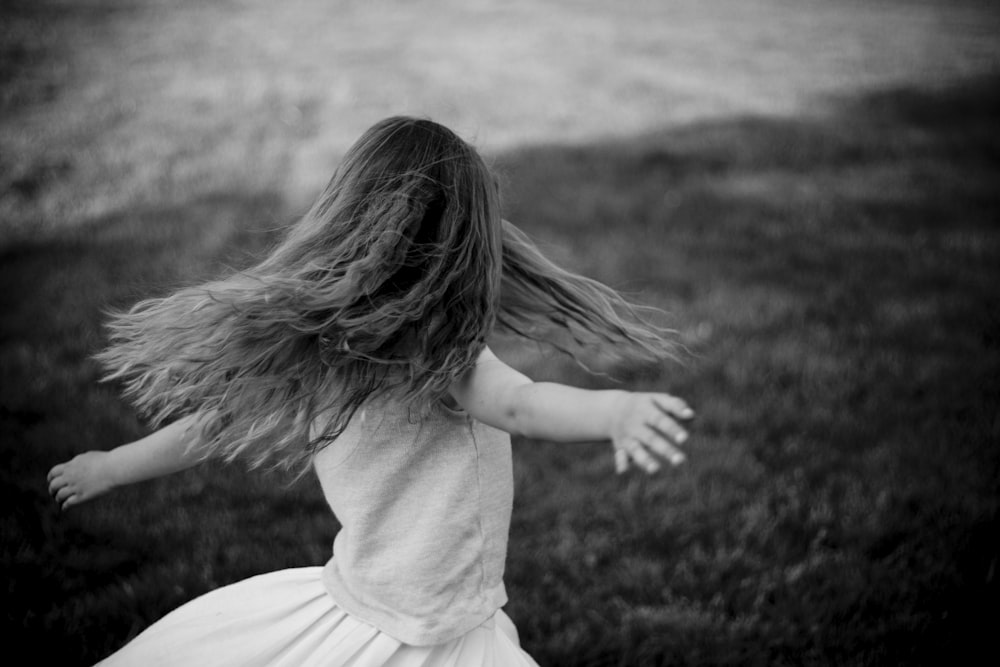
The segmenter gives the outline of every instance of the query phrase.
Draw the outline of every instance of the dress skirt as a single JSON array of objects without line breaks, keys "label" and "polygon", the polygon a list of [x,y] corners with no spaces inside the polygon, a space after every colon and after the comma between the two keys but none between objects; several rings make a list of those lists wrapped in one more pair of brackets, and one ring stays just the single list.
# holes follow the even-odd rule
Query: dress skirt
[{"label": "dress skirt", "polygon": [[101,667],[197,666],[202,667],[341,667],[429,667],[538,666],[521,648],[514,625],[502,610],[482,624],[452,641],[432,646],[406,645],[340,609],[321,583],[321,566],[281,570],[261,575],[209,592],[170,612],[101,663]]}]

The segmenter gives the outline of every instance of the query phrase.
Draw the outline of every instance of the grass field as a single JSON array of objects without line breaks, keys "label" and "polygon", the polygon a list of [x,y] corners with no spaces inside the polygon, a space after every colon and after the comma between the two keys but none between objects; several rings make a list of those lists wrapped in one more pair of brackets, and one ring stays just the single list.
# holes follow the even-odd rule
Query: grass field
[{"label": "grass field", "polygon": [[[87,356],[102,346],[101,311],[247,261],[307,204],[349,141],[374,119],[397,111],[429,114],[478,139],[507,182],[506,213],[567,264],[666,309],[690,353],[684,364],[661,369],[617,368],[627,387],[658,387],[686,397],[698,412],[688,465],[653,477],[614,477],[607,448],[515,441],[516,502],[507,571],[510,613],[526,647],[542,665],[777,664],[957,664],[985,649],[998,613],[1000,434],[1000,57],[997,14],[987,3],[861,2],[630,3],[626,12],[601,3],[431,3],[340,3],[328,22],[315,20],[316,2],[121,3],[91,1],[3,3],[0,141],[0,447],[4,512],[0,529],[7,595],[3,618],[9,656],[23,645],[39,664],[91,664],[176,606],[208,590],[263,571],[325,562],[336,527],[313,479],[290,487],[279,479],[213,465],[134,487],[61,516],[46,495],[44,475],[51,465],[85,449],[112,447],[145,431]],[[564,362],[508,348],[508,357],[534,375],[603,386]]]}]

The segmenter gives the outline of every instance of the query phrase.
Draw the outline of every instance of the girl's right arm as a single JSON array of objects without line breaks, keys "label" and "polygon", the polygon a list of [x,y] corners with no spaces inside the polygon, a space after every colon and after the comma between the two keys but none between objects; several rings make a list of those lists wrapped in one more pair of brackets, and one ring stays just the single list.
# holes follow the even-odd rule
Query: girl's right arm
[{"label": "girl's right arm", "polygon": [[197,447],[203,422],[203,415],[189,415],[139,440],[108,451],[91,451],[83,453],[64,463],[54,466],[48,475],[49,490],[63,510],[95,498],[117,487],[158,477],[190,468],[202,460]]}]

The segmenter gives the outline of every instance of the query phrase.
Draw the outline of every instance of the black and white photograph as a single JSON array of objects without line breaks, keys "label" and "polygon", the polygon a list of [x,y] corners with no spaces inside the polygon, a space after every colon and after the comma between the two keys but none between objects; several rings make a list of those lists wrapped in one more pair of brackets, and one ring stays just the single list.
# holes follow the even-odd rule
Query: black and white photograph
[{"label": "black and white photograph", "polygon": [[0,433],[5,663],[73,667],[402,667],[917,666],[994,664],[1000,588],[1000,5],[978,0],[0,0]]}]

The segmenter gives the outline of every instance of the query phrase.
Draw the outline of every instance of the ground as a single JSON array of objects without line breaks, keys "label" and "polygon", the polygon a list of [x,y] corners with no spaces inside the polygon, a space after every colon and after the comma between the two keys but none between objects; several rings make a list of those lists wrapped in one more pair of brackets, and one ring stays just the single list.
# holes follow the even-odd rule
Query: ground
[{"label": "ground", "polygon": [[[122,3],[97,0],[3,4],[0,104],[0,435],[6,508],[0,528],[8,591],[4,632],[46,662],[89,665],[176,605],[214,587],[270,569],[323,563],[337,527],[311,478],[292,487],[261,473],[211,466],[129,489],[61,516],[45,494],[45,471],[75,452],[125,443],[146,429],[88,357],[103,345],[103,311],[245,263],[306,207],[357,133],[385,114],[416,113],[444,121],[479,145],[506,182],[505,212],[561,262],[666,310],[686,353],[682,363],[654,369],[612,366],[623,386],[662,389],[684,396],[698,412],[687,465],[653,477],[614,477],[608,448],[515,441],[516,502],[507,575],[511,614],[526,648],[544,665],[746,664],[937,664],[983,645],[996,610],[999,351],[998,347],[1000,47],[994,38],[1000,18],[988,3],[862,2],[454,2]],[[612,382],[522,349],[506,348],[507,357],[533,374],[599,387]]]}]

